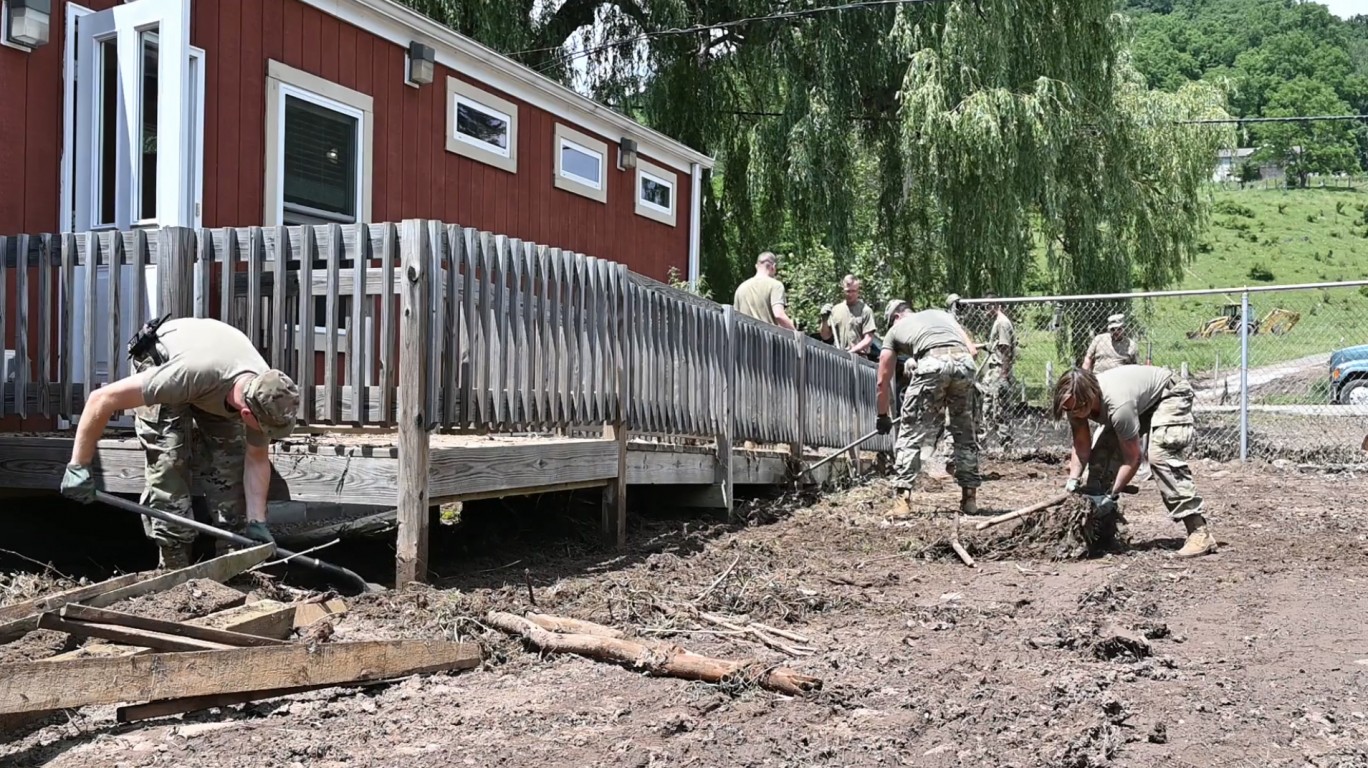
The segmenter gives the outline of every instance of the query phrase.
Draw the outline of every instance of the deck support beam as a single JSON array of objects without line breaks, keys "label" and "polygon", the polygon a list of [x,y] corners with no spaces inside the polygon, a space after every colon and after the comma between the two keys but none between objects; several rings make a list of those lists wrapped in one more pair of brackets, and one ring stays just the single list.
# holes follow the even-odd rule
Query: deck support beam
[{"label": "deck support beam", "polygon": [[400,354],[398,393],[398,482],[396,570],[396,588],[426,579],[429,547],[429,470],[430,454],[428,400],[427,396],[429,356],[425,348],[430,317],[431,246],[428,229],[422,220],[405,220],[402,226],[400,246],[402,274],[399,328]]}]

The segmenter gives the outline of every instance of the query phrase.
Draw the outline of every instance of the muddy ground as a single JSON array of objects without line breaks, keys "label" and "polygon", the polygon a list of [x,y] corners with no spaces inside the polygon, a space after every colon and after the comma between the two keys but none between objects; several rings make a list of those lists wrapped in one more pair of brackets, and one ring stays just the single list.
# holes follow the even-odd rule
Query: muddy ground
[{"label": "muddy ground", "polygon": [[[747,525],[648,509],[635,514],[629,552],[610,553],[593,543],[594,510],[558,500],[537,510],[494,508],[439,533],[439,587],[354,600],[333,640],[441,636],[481,642],[488,656],[483,669],[357,691],[339,689],[126,726],[115,725],[112,708],[90,707],[0,747],[0,765],[11,766],[685,766],[1368,766],[1368,635],[1363,620],[1368,604],[1368,523],[1360,510],[1368,483],[1353,473],[1318,474],[1263,465],[1244,468],[1202,460],[1193,465],[1222,546],[1221,553],[1194,561],[1173,561],[1182,528],[1164,517],[1152,482],[1123,502],[1134,545],[1126,552],[1082,561],[993,559],[993,541],[966,529],[963,537],[980,560],[970,571],[943,547],[958,493],[951,487],[918,495],[918,515],[901,521],[887,518],[888,488],[880,481],[816,499],[793,496],[746,504]],[[533,598],[539,611],[601,622],[712,655],[788,666],[824,680],[823,690],[806,698],[786,698],[737,682],[718,686],[649,676],[603,662],[538,654],[479,623],[486,610],[527,611]],[[1046,498],[1061,484],[1059,465],[1025,462],[989,466],[1001,475],[980,491],[983,516]],[[816,653],[795,658],[687,618],[666,618],[690,605],[775,626],[806,638]]]}]

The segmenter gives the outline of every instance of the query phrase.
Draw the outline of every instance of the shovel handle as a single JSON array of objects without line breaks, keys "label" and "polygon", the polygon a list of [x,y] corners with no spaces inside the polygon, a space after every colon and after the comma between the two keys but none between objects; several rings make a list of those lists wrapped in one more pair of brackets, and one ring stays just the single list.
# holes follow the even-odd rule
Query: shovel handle
[{"label": "shovel handle", "polygon": [[1013,520],[1059,505],[1068,499],[1073,494],[1066,492],[1047,500],[984,520],[975,525],[975,530],[983,530],[989,527]]}]

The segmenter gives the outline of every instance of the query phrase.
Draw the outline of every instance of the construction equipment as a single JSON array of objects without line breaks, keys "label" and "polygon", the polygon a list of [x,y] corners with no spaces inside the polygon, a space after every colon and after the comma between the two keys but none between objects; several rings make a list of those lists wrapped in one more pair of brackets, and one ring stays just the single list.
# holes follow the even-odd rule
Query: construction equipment
[{"label": "construction equipment", "polygon": [[[1223,306],[1221,315],[1208,321],[1197,331],[1188,333],[1187,338],[1210,338],[1215,335],[1236,334],[1240,333],[1241,304],[1227,304]],[[1280,308],[1275,308],[1267,313],[1262,320],[1255,319],[1248,323],[1248,333],[1254,335],[1263,332],[1275,335],[1283,335],[1290,331],[1300,320],[1300,313]]]},{"label": "construction equipment", "polygon": [[[262,543],[189,518],[153,509],[102,491],[96,491],[96,499],[111,506],[176,525],[189,528],[212,537],[243,547],[255,547]],[[383,591],[383,587],[366,582],[363,578],[351,570],[330,564],[308,556],[292,552],[277,546],[276,552],[281,558],[321,572],[350,585],[361,593]]]}]

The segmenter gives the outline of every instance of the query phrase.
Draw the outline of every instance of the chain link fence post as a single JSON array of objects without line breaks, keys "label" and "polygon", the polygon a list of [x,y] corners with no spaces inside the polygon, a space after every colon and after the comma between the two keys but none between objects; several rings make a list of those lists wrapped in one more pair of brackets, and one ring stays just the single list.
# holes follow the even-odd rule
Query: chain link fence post
[{"label": "chain link fence post", "polygon": [[1248,383],[1249,365],[1249,293],[1246,289],[1241,295],[1241,324],[1240,328],[1241,350],[1240,375],[1240,460],[1243,464],[1248,458],[1249,420],[1249,387]]}]

